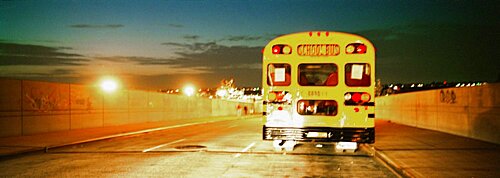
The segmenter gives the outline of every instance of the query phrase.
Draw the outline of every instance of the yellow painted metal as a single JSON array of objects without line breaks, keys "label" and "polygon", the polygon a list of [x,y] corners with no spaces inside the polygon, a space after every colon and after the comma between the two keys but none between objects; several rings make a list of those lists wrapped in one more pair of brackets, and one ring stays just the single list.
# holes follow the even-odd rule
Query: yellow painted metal
[{"label": "yellow painted metal", "polygon": [[[291,106],[291,110],[293,123],[302,123],[294,126],[299,127],[351,127],[363,128],[374,127],[374,118],[368,118],[368,114],[375,114],[374,106],[344,106],[344,94],[347,92],[365,92],[371,95],[370,103],[375,101],[375,49],[372,43],[367,39],[358,35],[354,34],[339,32],[314,31],[312,32],[301,32],[280,36],[270,41],[265,47],[263,51],[262,68],[262,78],[263,100],[269,100],[269,91],[287,91],[292,95]],[[300,86],[298,83],[298,65],[306,63],[333,63],[337,65],[338,75],[338,86]],[[297,100],[337,100],[338,108],[337,116],[316,116],[308,115],[306,116],[297,114]],[[345,84],[345,65],[349,63],[366,63],[370,65],[371,71],[371,85],[367,87],[350,87]],[[291,65],[291,84],[288,86],[269,86],[267,83],[267,66],[271,63],[287,63]],[[338,45],[340,52],[333,56],[329,55],[311,56],[298,55],[298,47],[302,48],[306,45],[318,45],[324,48],[320,53],[325,53],[324,50],[330,44]],[[367,46],[367,50],[365,54],[346,54],[346,47],[352,43],[361,43]],[[273,54],[271,50],[274,45],[289,45],[291,48],[291,54]],[[268,114],[263,118],[264,123],[273,118],[268,118],[277,105],[287,105],[281,104],[268,103],[263,110]]]}]

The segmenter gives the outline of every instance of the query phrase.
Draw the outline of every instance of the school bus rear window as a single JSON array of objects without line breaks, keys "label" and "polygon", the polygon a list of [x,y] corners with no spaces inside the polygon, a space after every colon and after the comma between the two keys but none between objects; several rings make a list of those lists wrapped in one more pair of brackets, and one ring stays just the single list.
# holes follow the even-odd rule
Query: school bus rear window
[{"label": "school bus rear window", "polygon": [[269,64],[267,68],[267,84],[270,86],[289,86],[291,82],[291,68],[290,64],[282,63],[278,63],[274,64]]},{"label": "school bus rear window", "polygon": [[299,100],[297,104],[297,110],[298,114],[303,115],[316,115],[329,116],[333,116],[337,115],[337,113],[338,105],[336,101],[332,100]]},{"label": "school bus rear window", "polygon": [[337,66],[334,64],[323,64],[319,63],[317,64],[300,64],[299,67],[299,72],[298,81],[299,85],[304,86],[336,86],[338,83],[338,79]]},{"label": "school bus rear window", "polygon": [[347,86],[370,86],[371,84],[371,69],[369,64],[365,63],[350,63],[345,65],[345,81]]}]

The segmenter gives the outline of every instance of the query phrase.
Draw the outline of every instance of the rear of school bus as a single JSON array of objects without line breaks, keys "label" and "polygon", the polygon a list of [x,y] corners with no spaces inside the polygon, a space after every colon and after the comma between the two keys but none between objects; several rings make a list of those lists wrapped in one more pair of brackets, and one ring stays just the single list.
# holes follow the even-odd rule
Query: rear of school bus
[{"label": "rear of school bus", "polygon": [[323,32],[305,32],[290,34],[278,37],[271,41],[265,47],[263,51],[263,61],[262,82],[264,106],[263,127],[263,139],[273,141],[281,146],[285,141],[302,142],[312,141],[319,142],[340,142],[363,143],[374,143],[375,139],[374,122],[375,116],[374,112],[375,50],[371,42],[360,36],[352,34],[337,32]]}]

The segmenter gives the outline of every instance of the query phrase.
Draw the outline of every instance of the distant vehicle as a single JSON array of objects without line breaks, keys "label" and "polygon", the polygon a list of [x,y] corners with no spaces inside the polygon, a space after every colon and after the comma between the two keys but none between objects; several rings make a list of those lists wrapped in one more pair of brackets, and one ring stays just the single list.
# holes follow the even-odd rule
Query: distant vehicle
[{"label": "distant vehicle", "polygon": [[284,35],[276,38],[269,42],[263,50],[262,85],[264,114],[263,135],[263,140],[272,140],[275,150],[293,150],[294,145],[299,142],[327,142],[342,143],[347,142],[357,146],[357,143],[374,143],[375,139],[374,121],[375,117],[374,105],[375,77],[375,49],[370,41],[360,36],[353,34],[337,32],[303,32]]}]

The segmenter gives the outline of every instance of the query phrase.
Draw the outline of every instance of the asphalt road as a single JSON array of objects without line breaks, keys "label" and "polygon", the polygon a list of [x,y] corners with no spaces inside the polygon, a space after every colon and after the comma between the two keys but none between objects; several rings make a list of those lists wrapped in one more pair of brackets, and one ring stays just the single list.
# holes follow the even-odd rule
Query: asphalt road
[{"label": "asphalt road", "polygon": [[90,177],[397,177],[382,163],[362,149],[354,153],[335,153],[333,145],[322,145],[322,147],[311,143],[297,145],[292,152],[275,152],[272,146],[272,142],[261,140],[261,119],[257,117],[250,119],[234,120],[188,126],[153,132],[69,146],[50,150],[46,153],[36,153],[19,156],[0,161],[0,177],[73,177],[77,176]]}]

